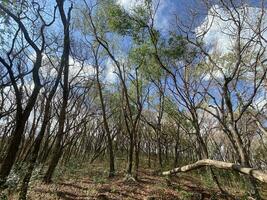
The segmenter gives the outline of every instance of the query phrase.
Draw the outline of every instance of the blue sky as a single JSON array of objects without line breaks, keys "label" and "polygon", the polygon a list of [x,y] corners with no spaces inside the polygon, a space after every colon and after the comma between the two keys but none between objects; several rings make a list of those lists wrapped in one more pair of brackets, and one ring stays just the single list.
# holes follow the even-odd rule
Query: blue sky
[{"label": "blue sky", "polygon": [[[204,8],[201,0],[160,0],[160,5],[158,15],[157,24],[160,28],[165,29],[169,28],[170,26],[172,27],[175,22],[175,16],[177,16],[186,23],[187,20],[191,20],[187,17],[190,16],[190,11],[196,11],[199,13],[198,16],[198,23],[202,23],[201,22],[204,18],[208,10]],[[127,9],[137,4],[139,4],[144,0],[116,0]],[[252,6],[256,6],[256,7],[261,5],[262,0],[247,0],[247,3]],[[213,0],[214,4],[219,0]],[[200,24],[196,24],[196,26],[198,25]],[[236,0],[237,3],[238,0]]]},{"label": "blue sky", "polygon": [[[201,0],[161,0],[156,22],[157,27],[163,31],[174,30],[178,28],[175,25],[175,17],[179,17],[179,19],[183,21],[184,24],[190,23],[192,11],[197,11],[197,23],[193,26],[194,28],[200,26],[204,22],[206,22],[206,20],[211,21],[210,18],[206,18],[207,16],[208,9],[201,5]],[[226,53],[230,51],[234,48],[229,35],[223,32],[229,27],[229,23],[224,24],[224,22],[219,19],[216,19],[216,23],[213,23],[212,28],[204,39],[205,44],[210,44],[214,47],[217,42],[219,47],[222,52],[222,56]],[[249,98],[250,96],[250,92],[253,90],[252,85],[246,85],[247,84],[241,81],[236,89],[241,93],[245,91]],[[250,9],[248,20],[248,24],[252,25],[257,18],[257,16],[260,12],[260,10],[256,8]],[[127,9],[134,5],[133,0],[119,0],[117,1]],[[262,0],[248,0],[247,3],[250,7],[261,7]],[[233,92],[233,97],[235,103],[236,101],[236,97]],[[214,0],[214,5],[221,0]],[[247,30],[242,33],[249,35]],[[238,3],[240,0],[235,0],[234,3]],[[266,0],[264,6],[267,7]],[[246,76],[250,76],[249,72]],[[213,95],[218,96],[218,93]],[[258,97],[254,100],[257,101]],[[136,0],[141,1],[143,0]]]}]

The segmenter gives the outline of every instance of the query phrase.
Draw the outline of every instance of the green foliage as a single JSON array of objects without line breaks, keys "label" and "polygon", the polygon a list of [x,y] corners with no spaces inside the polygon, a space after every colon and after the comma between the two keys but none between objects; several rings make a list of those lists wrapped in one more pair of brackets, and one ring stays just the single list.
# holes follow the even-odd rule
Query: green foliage
[{"label": "green foliage", "polygon": [[129,54],[131,60],[134,65],[141,66],[140,68],[140,72],[144,75],[145,78],[149,79],[151,78],[157,80],[161,78],[163,74],[163,69],[161,68],[160,67],[155,59],[154,52],[154,50],[152,46],[149,42],[146,42],[131,49],[130,54],[130,56]]},{"label": "green foliage", "polygon": [[99,174],[93,177],[93,182],[96,184],[103,184],[107,182],[107,180],[106,176],[102,175],[103,174]]},{"label": "green foliage", "polygon": [[[5,6],[8,6],[10,3],[10,1],[8,0],[1,0],[1,4]],[[13,3],[17,3],[15,2],[17,1],[13,0]],[[1,17],[1,13],[0,15]],[[12,1],[11,0],[11,2],[12,2]],[[1,12],[2,14],[2,11]]]},{"label": "green foliage", "polygon": [[203,179],[202,179],[206,187],[211,188],[214,186],[214,181],[210,173],[206,173],[206,175],[201,177],[203,177]]},{"label": "green foliage", "polygon": [[185,115],[186,114],[183,110],[179,110],[176,103],[172,100],[168,98],[165,101],[165,110],[166,112],[169,116],[170,117],[181,125],[185,128],[189,129],[193,128],[191,122],[187,121]]},{"label": "green foliage", "polygon": [[188,200],[192,199],[193,195],[193,193],[188,191],[184,191],[184,190],[180,192],[181,196],[181,199],[184,200]]},{"label": "green foliage", "polygon": [[77,160],[70,160],[67,165],[66,168],[67,168],[67,172],[70,174],[74,174],[76,172],[80,169],[80,162],[77,162]]},{"label": "green foliage", "polygon": [[146,43],[141,44],[143,45],[139,45],[131,49],[130,56],[131,60],[135,63],[145,62],[143,63],[146,64],[152,59],[153,59],[153,49],[151,45],[152,44]]},{"label": "green foliage", "polygon": [[179,59],[184,55],[186,51],[186,47],[187,43],[184,38],[180,35],[176,35],[172,33],[168,40],[168,45],[163,51],[165,55],[166,56],[173,59]]},{"label": "green foliage", "polygon": [[113,3],[115,4],[111,4],[107,7],[108,21],[108,25],[111,31],[117,32],[122,35],[125,35],[130,34],[131,30],[133,27],[133,26],[126,11],[122,9],[122,7],[117,4]]},{"label": "green foliage", "polygon": [[[118,92],[112,92],[114,93],[110,94],[109,98],[109,102],[111,110],[113,113],[113,117],[117,119],[119,118],[120,114],[121,107],[119,107],[122,106],[121,103],[121,94]],[[120,106],[119,106],[118,104],[120,104]]]},{"label": "green foliage", "polygon": [[[149,19],[149,10],[148,10],[151,3],[150,0],[146,0],[145,6],[137,6],[130,12],[126,11],[122,6],[113,1],[100,1],[102,2],[102,6],[100,7],[98,12],[98,16],[102,16],[103,17],[99,17],[100,21],[106,20],[107,27],[111,32],[121,34],[119,35],[126,36],[130,36],[136,43],[141,44],[146,41],[149,37],[148,38],[147,26]],[[104,16],[104,20],[103,19]]]},{"label": "green foliage", "polygon": [[241,200],[245,200],[252,199],[251,194],[247,191],[241,198]]}]

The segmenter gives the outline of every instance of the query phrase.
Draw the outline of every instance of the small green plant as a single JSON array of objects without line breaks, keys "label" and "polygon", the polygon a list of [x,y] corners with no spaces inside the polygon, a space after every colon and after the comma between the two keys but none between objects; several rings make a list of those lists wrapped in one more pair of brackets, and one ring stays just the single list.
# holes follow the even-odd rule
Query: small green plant
[{"label": "small green plant", "polygon": [[179,182],[175,187],[175,189],[177,192],[181,192],[183,190]]},{"label": "small green plant", "polygon": [[114,193],[117,191],[116,187],[112,186],[111,188],[111,192]]},{"label": "small green plant", "polygon": [[96,176],[93,177],[93,182],[96,184],[102,184],[106,182],[107,181],[105,177],[100,175]]},{"label": "small green plant", "polygon": [[214,180],[210,177],[212,176],[208,176],[204,178],[205,185],[209,188],[212,188],[214,184]]},{"label": "small green plant", "polygon": [[184,200],[188,200],[192,199],[193,193],[186,191],[182,191],[180,192],[181,196],[181,199]]}]

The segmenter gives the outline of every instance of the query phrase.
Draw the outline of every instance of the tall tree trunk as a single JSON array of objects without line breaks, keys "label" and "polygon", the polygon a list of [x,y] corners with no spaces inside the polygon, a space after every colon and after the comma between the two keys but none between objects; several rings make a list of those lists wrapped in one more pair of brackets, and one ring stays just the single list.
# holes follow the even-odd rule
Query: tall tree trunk
[{"label": "tall tree trunk", "polygon": [[49,124],[51,112],[50,113],[51,107],[51,102],[55,94],[61,79],[63,68],[64,67],[60,66],[56,80],[49,95],[45,104],[44,115],[43,122],[39,133],[36,139],[35,140],[32,152],[30,149],[30,156],[28,160],[26,161],[28,166],[27,165],[26,172],[22,181],[19,197],[20,200],[25,200],[27,199],[27,195],[28,187],[38,156],[42,141],[43,141],[44,136],[47,129],[47,125]]},{"label": "tall tree trunk", "polygon": [[16,158],[24,131],[26,123],[34,106],[37,99],[42,86],[40,80],[39,74],[39,70],[42,64],[42,54],[44,50],[45,41],[44,40],[44,36],[45,24],[42,24],[40,30],[40,38],[42,38],[41,45],[41,49],[36,45],[35,41],[31,39],[29,33],[19,17],[8,9],[2,4],[0,4],[0,9],[15,21],[18,26],[21,30],[27,43],[32,47],[36,54],[36,58],[32,70],[32,76],[34,84],[33,90],[30,96],[27,101],[27,102],[25,107],[23,111],[22,100],[22,95],[20,90],[18,87],[16,78],[12,69],[12,64],[7,64],[4,59],[0,58],[0,62],[5,66],[8,72],[16,97],[16,102],[17,108],[15,129],[12,135],[12,138],[8,150],[7,154],[1,166],[0,173],[0,186],[4,184],[11,170]]},{"label": "tall tree trunk", "polygon": [[21,119],[17,119],[16,124],[16,126],[10,143],[7,152],[7,154],[1,166],[0,177],[0,185],[4,184],[5,183],[8,176],[15,161],[17,152],[18,152],[20,144],[24,130],[26,122],[26,120],[21,117],[23,116],[20,115],[16,117]]},{"label": "tall tree trunk", "polygon": [[[21,104],[22,101],[20,92],[18,92],[17,97],[17,106],[16,123],[14,131],[12,135],[11,141],[9,146],[8,149],[7,154],[1,166],[0,173],[0,186],[6,182],[7,177],[9,174],[16,159],[17,154],[19,150],[19,146],[20,146],[26,123],[34,106],[41,88],[39,77],[34,77],[39,80],[37,81],[36,81],[34,89],[31,96],[30,97],[24,111],[23,110]],[[42,56],[41,55],[37,55],[35,66],[38,70],[41,65],[42,60]],[[14,83],[16,90],[17,88],[16,83]]]},{"label": "tall tree trunk", "polygon": [[128,163],[127,174],[131,175],[132,173],[133,162],[134,146],[134,140],[132,132],[130,135],[130,142],[128,154]]},{"label": "tall tree trunk", "polygon": [[135,144],[135,177],[136,181],[138,179],[139,163],[140,147],[140,139],[138,135],[136,135]]},{"label": "tall tree trunk", "polygon": [[104,128],[107,135],[108,142],[108,146],[109,162],[109,177],[113,177],[115,174],[114,156],[113,149],[112,139],[110,130],[107,117],[106,114],[106,108],[103,96],[101,82],[100,83],[99,71],[99,67],[97,58],[97,54],[95,58],[96,62],[97,80],[97,82],[99,94],[101,105],[102,112],[103,118]]},{"label": "tall tree trunk", "polygon": [[151,145],[149,140],[148,145],[148,167],[151,168]]},{"label": "tall tree trunk", "polygon": [[66,111],[68,103],[69,93],[69,67],[70,45],[70,30],[69,32],[70,25],[70,21],[72,6],[69,8],[67,16],[66,15],[64,9],[64,0],[57,0],[57,4],[59,9],[59,11],[64,28],[64,37],[63,52],[61,57],[61,61],[60,65],[64,67],[64,73],[63,71],[64,76],[63,85],[63,98],[62,105],[59,116],[59,122],[57,135],[55,147],[54,152],[47,171],[44,177],[44,182],[49,183],[52,181],[52,177],[58,163],[61,157],[63,150],[63,145],[62,143],[64,135],[64,131],[66,115]]},{"label": "tall tree trunk", "polygon": [[160,136],[158,136],[157,140],[158,154],[158,162],[161,169],[162,169],[163,165],[162,158],[162,148]]},{"label": "tall tree trunk", "polygon": [[[45,111],[45,113],[44,120],[39,134],[38,135],[35,141],[33,149],[31,153],[27,165],[28,163],[27,169],[26,167],[26,172],[23,179],[19,196],[19,200],[26,200],[28,187],[35,165],[38,155],[41,144],[46,128],[47,124],[49,120],[49,108]],[[50,106],[47,106],[51,103],[49,102],[46,103],[46,108]]]}]

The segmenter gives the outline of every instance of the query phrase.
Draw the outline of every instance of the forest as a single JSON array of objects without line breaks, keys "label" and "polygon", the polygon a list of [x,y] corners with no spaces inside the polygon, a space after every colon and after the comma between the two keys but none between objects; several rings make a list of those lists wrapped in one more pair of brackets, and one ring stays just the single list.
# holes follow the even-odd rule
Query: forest
[{"label": "forest", "polygon": [[0,200],[44,200],[48,199],[77,200],[230,200],[267,200],[267,23],[267,0],[0,0]]}]

